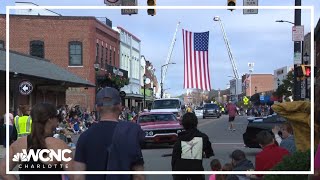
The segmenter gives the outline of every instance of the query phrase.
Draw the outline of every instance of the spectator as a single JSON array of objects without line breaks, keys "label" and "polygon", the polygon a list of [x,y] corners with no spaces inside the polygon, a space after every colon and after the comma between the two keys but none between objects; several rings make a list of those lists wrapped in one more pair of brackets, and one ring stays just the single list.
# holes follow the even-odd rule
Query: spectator
[{"label": "spectator", "polygon": [[255,159],[256,167],[256,171],[266,171],[271,169],[280,162],[282,161],[283,157],[289,154],[289,151],[281,147],[279,147],[274,143],[274,139],[272,135],[269,131],[262,131],[257,134],[257,140],[259,144],[262,148],[263,150],[259,153],[256,156],[256,161]]},{"label": "spectator", "polygon": [[[254,168],[253,164],[250,160],[246,159],[245,153],[243,151],[239,150],[234,150],[230,156],[230,157],[232,161],[232,170],[235,171],[244,171],[253,170]],[[237,175],[231,174],[227,176],[227,180],[243,180],[250,179],[245,175]]]},{"label": "spectator", "polygon": [[[213,171],[221,171],[222,169],[220,161],[217,159],[213,159],[210,164],[212,172]],[[217,176],[219,175],[212,174],[209,178],[209,180],[218,180]]]},{"label": "spectator", "polygon": [[[227,163],[222,167],[222,171],[232,171],[232,167],[233,168],[231,163]],[[228,175],[224,174],[220,174],[222,175],[216,175],[216,180],[226,180]]]},{"label": "spectator", "polygon": [[[182,118],[182,125],[185,130],[178,134],[178,139],[173,148],[172,159],[171,163],[173,171],[203,171],[204,169],[202,165],[203,158],[208,158],[215,155],[214,154],[211,144],[207,135],[201,132],[197,129],[198,119],[194,113],[185,113]],[[174,180],[196,179],[204,179],[204,175],[174,175]]]},{"label": "spectator", "polygon": [[[32,126],[32,131],[30,135],[21,137],[16,141],[10,145],[10,155],[2,160],[0,164],[1,174],[2,179],[18,179],[15,175],[10,174],[6,175],[6,169],[11,171],[17,166],[19,171],[48,171],[52,172],[56,171],[71,170],[73,169],[72,165],[73,165],[72,155],[71,151],[64,154],[65,158],[69,158],[72,160],[68,162],[55,160],[56,158],[51,161],[45,163],[37,159],[32,158],[28,161],[18,161],[20,162],[13,161],[15,155],[22,152],[22,150],[27,150],[27,153],[31,149],[35,151],[44,149],[48,149],[52,150],[56,152],[62,149],[67,150],[68,148],[66,143],[59,139],[53,138],[53,132],[52,130],[56,128],[60,120],[58,116],[56,107],[54,105],[46,103],[41,103],[35,105],[32,109],[30,115],[33,121]],[[44,175],[34,174],[21,174],[19,179],[28,180],[61,180],[61,174],[51,174],[49,173]],[[6,158],[8,158],[9,163],[11,167],[6,167]]]},{"label": "spectator", "polygon": [[[289,151],[291,154],[295,152],[296,152],[296,148],[295,141],[293,133],[293,130],[291,124],[288,122],[287,122],[280,126],[280,128],[277,126],[275,126],[272,130],[272,131],[275,135],[275,139],[276,139],[278,144],[282,147]],[[281,129],[281,137],[279,136],[279,132]]]},{"label": "spectator", "polygon": [[[8,117],[9,115],[9,143],[10,145],[13,140],[12,138],[13,130],[14,126],[13,128],[14,121],[13,123],[14,120],[13,119],[13,114],[9,113]],[[6,122],[6,118],[7,114],[6,113],[3,117],[4,119],[4,123],[2,128],[1,129],[1,136],[3,145],[6,149],[6,124],[7,124]]]},{"label": "spectator", "polygon": [[14,119],[14,125],[15,125],[18,136],[18,138],[20,138],[24,136],[26,136],[30,134],[32,129],[32,118],[28,115],[30,114],[30,110],[28,105],[21,105],[20,104],[19,109],[20,116],[16,116]]},{"label": "spectator", "polygon": [[74,113],[73,114],[73,115],[71,119],[70,118],[70,122],[73,126],[73,128],[74,134],[78,134],[80,131],[80,121],[78,117],[78,114]]},{"label": "spectator", "polygon": [[[123,121],[119,121],[118,117],[121,111],[121,99],[118,90],[108,87],[102,89],[97,93],[96,98],[98,109],[100,113],[100,122],[93,126],[83,133],[80,136],[77,144],[75,156],[75,170],[80,171],[138,171],[143,171],[143,163],[144,165],[140,144],[143,142],[145,134],[139,125],[134,123]],[[85,180],[129,180],[133,178],[144,179],[144,175],[87,175]],[[84,179],[86,175],[77,175],[76,179]]]},{"label": "spectator", "polygon": [[229,103],[227,107],[229,116],[229,130],[232,131],[230,130],[235,131],[236,129],[234,128],[234,124],[233,123],[235,119],[236,114],[238,114],[237,108],[230,100]]}]

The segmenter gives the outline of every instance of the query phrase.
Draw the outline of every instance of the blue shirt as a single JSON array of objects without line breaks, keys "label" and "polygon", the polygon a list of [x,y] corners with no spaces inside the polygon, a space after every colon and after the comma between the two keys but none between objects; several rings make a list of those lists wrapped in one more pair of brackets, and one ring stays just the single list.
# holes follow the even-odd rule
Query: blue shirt
[{"label": "blue shirt", "polygon": [[[105,171],[107,170],[112,171],[131,171],[132,165],[139,164],[144,164],[140,144],[144,141],[145,134],[139,125],[134,123],[121,121],[120,122],[106,121],[100,121],[99,123],[94,125],[82,134],[79,138],[77,145],[75,157],[75,161],[81,162],[86,164],[86,171]],[[109,179],[130,180],[132,175],[87,175],[86,180],[106,180],[106,176]]]}]

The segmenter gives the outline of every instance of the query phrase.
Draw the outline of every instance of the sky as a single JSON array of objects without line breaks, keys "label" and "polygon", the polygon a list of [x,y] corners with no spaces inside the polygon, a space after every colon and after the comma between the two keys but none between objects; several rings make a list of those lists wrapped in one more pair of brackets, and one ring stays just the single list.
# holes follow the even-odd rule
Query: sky
[{"label": "sky", "polygon": [[[261,74],[263,73],[272,74],[274,70],[285,66],[293,66],[293,46],[291,30],[293,25],[287,23],[277,23],[276,20],[281,20],[294,21],[294,10],[259,10],[258,14],[244,15],[242,10],[236,10],[232,11],[224,10],[157,10],[156,16],[148,16],[146,10],[140,9],[137,15],[121,15],[120,10],[59,10],[55,9],[54,11],[66,16],[85,16],[106,17],[110,19],[114,26],[120,26],[141,39],[141,55],[145,56],[147,60],[151,61],[156,69],[156,75],[160,82],[160,70],[162,65],[165,64],[173,36],[178,22],[181,22],[177,35],[176,42],[172,55],[171,62],[177,63],[168,67],[167,75],[164,84],[164,89],[168,89],[167,92],[175,96],[187,92],[183,89],[184,67],[183,47],[182,38],[182,28],[194,32],[210,31],[209,44],[209,51],[210,77],[212,89],[225,89],[227,85],[234,75],[225,44],[220,26],[218,22],[213,21],[213,16],[219,16],[222,20],[236,65],[240,76],[248,72],[248,62],[254,62],[254,73]],[[57,0],[53,1],[43,0],[21,0],[18,2],[32,2],[39,5],[46,6],[105,6],[104,0]],[[228,0],[157,0],[157,5],[164,6],[225,6]],[[294,0],[259,0],[259,6],[294,6]],[[302,0],[302,6],[314,6],[315,12],[314,25],[316,25],[320,17],[320,5],[319,0]],[[309,33],[311,28],[310,10],[302,10],[302,23],[305,27],[305,34]],[[5,14],[5,6],[11,6],[15,5],[15,1],[11,0],[5,0],[4,6],[0,6],[0,13]],[[137,4],[146,6],[147,0],[141,1]],[[237,0],[237,5],[242,7],[242,1]]]}]

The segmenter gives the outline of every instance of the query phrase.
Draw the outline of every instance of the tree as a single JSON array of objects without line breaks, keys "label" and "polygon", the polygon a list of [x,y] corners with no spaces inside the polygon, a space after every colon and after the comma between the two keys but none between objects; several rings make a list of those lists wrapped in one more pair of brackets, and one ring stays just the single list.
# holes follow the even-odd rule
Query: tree
[{"label": "tree", "polygon": [[279,97],[283,97],[284,95],[285,99],[287,99],[291,96],[293,95],[293,90],[294,84],[293,79],[294,81],[293,73],[292,69],[291,71],[289,71],[286,78],[282,80],[282,84],[278,86],[278,87],[275,94]]}]

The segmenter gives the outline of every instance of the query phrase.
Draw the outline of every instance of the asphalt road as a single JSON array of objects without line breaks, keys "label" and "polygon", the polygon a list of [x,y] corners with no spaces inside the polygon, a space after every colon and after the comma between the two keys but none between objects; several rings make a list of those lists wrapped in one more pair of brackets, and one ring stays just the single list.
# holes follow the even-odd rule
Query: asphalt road
[{"label": "asphalt road", "polygon": [[[233,150],[239,149],[245,152],[248,159],[254,163],[255,157],[256,154],[262,150],[258,149],[252,149],[244,147],[242,136],[246,129],[247,123],[247,116],[237,116],[235,120],[235,127],[236,131],[228,131],[228,115],[222,115],[219,119],[215,118],[209,118],[203,119],[199,117],[199,122],[198,127],[200,131],[207,134],[212,144],[213,149],[215,153],[215,156],[210,158],[203,161],[203,165],[206,171],[210,171],[210,161],[213,159],[219,159],[222,165],[226,163],[230,163],[232,161],[229,157]],[[145,163],[145,170],[150,171],[171,171],[171,156],[163,157],[163,155],[172,153],[172,146],[163,144],[161,145],[152,145],[143,150],[143,154]],[[171,180],[173,176],[169,175],[147,175],[147,180]],[[78,134],[73,139],[75,143],[78,138]],[[206,179],[208,179],[208,175],[206,175]]]},{"label": "asphalt road", "polygon": [[[236,131],[228,131],[228,116],[224,115],[218,119],[214,118],[205,119],[199,118],[199,122],[198,127],[200,131],[207,134],[212,144],[215,154],[215,156],[209,159],[206,159],[203,161],[203,165],[206,171],[210,171],[210,161],[213,159],[219,159],[222,165],[226,163],[230,163],[232,161],[229,157],[233,150],[239,149],[245,152],[248,159],[254,163],[255,155],[262,150],[258,149],[254,149],[246,148],[243,143],[242,136],[245,131],[247,125],[247,121],[246,116],[237,116],[235,121],[235,125]],[[153,145],[143,150],[143,154],[145,162],[145,169],[149,171],[171,171],[171,157],[161,157],[165,154],[170,154],[172,151],[172,147],[168,145]],[[154,180],[168,180],[172,179],[172,175],[147,175],[147,179]]]}]

